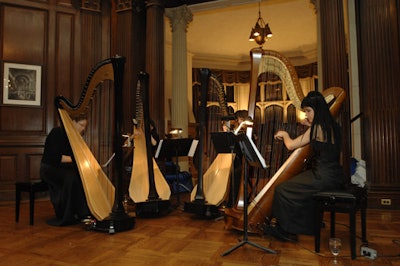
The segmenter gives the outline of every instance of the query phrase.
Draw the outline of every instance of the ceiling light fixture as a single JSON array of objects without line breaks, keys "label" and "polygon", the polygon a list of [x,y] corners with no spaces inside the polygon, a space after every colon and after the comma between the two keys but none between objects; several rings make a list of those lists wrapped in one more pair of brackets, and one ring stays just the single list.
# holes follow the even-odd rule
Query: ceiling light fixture
[{"label": "ceiling light fixture", "polygon": [[268,22],[266,25],[265,23],[261,16],[260,6],[261,0],[260,0],[258,4],[259,10],[259,16],[254,28],[252,28],[249,39],[249,41],[256,41],[256,43],[262,46],[267,40],[267,39],[272,37],[272,33],[269,27]]}]

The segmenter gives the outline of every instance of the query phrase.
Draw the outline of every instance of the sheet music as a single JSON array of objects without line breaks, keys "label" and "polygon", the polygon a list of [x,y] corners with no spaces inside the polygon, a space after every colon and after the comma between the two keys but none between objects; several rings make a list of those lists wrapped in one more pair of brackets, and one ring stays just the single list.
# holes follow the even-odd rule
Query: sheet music
[{"label": "sheet music", "polygon": [[[159,158],[161,156],[165,156],[165,149],[172,149],[168,152],[173,155],[178,156],[186,156],[193,157],[194,155],[199,141],[197,140],[190,139],[186,138],[182,139],[167,139],[163,140],[163,139],[160,140],[155,154],[155,158]],[[179,155],[178,155],[174,153],[179,153]],[[164,148],[162,147],[165,146]]]},{"label": "sheet music", "polygon": [[158,144],[155,156],[155,158],[158,158],[160,153],[163,141],[163,140],[162,138],[159,142],[159,144]]},{"label": "sheet music", "polygon": [[189,157],[193,157],[194,155],[199,141],[197,140],[193,140],[188,154]]}]

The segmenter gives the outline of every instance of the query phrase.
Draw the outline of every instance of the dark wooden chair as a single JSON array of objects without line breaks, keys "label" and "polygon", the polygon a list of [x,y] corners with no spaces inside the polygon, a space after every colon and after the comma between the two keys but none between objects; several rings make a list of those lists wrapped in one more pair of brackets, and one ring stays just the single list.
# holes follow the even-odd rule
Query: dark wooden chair
[{"label": "dark wooden chair", "polygon": [[366,219],[367,197],[367,189],[358,187],[350,184],[345,190],[339,191],[327,191],[314,194],[313,198],[316,203],[316,214],[315,251],[320,252],[320,244],[321,228],[323,225],[324,212],[330,212],[330,236],[335,238],[335,213],[349,213],[350,233],[350,238],[351,258],[356,259],[356,215],[357,211],[361,211],[361,222],[362,242],[366,245],[368,244],[366,234]]},{"label": "dark wooden chair", "polygon": [[34,225],[34,213],[35,193],[38,192],[43,192],[48,191],[48,186],[45,182],[41,181],[34,181],[30,182],[16,182],[15,185],[15,218],[17,223],[19,220],[19,216],[21,197],[21,192],[25,192],[29,193],[30,218],[30,225]]}]

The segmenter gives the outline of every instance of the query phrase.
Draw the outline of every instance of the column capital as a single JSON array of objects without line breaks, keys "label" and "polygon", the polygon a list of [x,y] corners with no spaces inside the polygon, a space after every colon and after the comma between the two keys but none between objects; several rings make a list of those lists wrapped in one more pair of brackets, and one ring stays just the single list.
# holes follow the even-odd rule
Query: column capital
[{"label": "column capital", "polygon": [[314,7],[314,10],[317,14],[318,10],[317,5],[317,0],[310,0],[310,5],[311,3]]},{"label": "column capital", "polygon": [[155,7],[164,8],[164,5],[163,0],[146,0],[148,1],[144,1],[146,5],[147,8],[151,7]]},{"label": "column capital", "polygon": [[191,11],[187,6],[188,5],[183,5],[178,7],[172,8],[166,8],[165,11],[165,15],[169,18],[171,27],[172,28],[172,32],[179,28],[183,28],[186,32],[187,26],[193,19],[193,15]]}]

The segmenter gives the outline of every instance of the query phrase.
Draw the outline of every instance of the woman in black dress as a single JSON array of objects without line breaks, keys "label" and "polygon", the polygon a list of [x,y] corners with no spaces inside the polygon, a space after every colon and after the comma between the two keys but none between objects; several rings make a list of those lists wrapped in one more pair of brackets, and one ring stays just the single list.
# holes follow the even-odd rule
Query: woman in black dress
[{"label": "woman in black dress", "polygon": [[311,164],[311,168],[284,182],[276,187],[272,207],[272,219],[270,228],[271,234],[281,240],[288,241],[297,241],[297,234],[314,235],[314,205],[312,197],[316,192],[342,188],[344,184],[344,177],[343,170],[340,164],[341,137],[340,128],[331,115],[329,108],[322,94],[316,91],[311,91],[303,100],[301,106],[306,115],[306,119],[302,122],[309,127],[304,134],[292,139],[286,131],[278,131],[275,135],[275,139],[283,141],[285,145],[290,151],[310,143],[312,155]]},{"label": "woman in black dress", "polygon": [[[75,224],[86,217],[91,215],[86,200],[81,179],[73,155],[71,147],[66,134],[64,128],[60,127],[55,127],[50,132],[46,139],[41,165],[40,172],[41,179],[47,183],[49,188],[50,199],[55,211],[56,218],[48,221],[49,224],[58,226]],[[87,119],[84,117],[73,118],[74,127],[82,135],[87,127]]]}]

